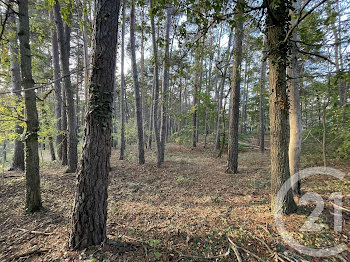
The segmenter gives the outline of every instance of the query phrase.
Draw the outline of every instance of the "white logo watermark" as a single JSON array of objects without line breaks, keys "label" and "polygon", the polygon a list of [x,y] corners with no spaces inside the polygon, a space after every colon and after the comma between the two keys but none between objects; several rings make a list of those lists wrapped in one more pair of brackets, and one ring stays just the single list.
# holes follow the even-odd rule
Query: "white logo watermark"
[{"label": "white logo watermark", "polygon": [[[301,244],[290,235],[286,229],[283,221],[282,214],[278,213],[274,213],[276,228],[285,242],[299,252],[303,254],[315,257],[327,257],[339,254],[347,249],[347,246],[343,243],[332,247],[328,247],[317,249],[307,247]],[[295,184],[302,179],[315,175],[329,175],[341,180],[344,178],[345,174],[337,169],[322,167],[314,167],[305,169],[291,176],[282,186],[279,192],[278,192],[275,204],[275,210],[280,210],[282,206],[282,202],[288,191],[292,189]],[[300,229],[302,231],[321,231],[323,226],[314,222],[318,219],[324,208],[324,200],[320,195],[314,192],[310,192],[303,195],[298,204],[304,205],[310,202],[316,202],[316,207],[310,215],[304,224]],[[330,199],[334,204],[334,231],[338,232],[342,232],[342,196],[341,192],[336,192],[331,194]]]}]

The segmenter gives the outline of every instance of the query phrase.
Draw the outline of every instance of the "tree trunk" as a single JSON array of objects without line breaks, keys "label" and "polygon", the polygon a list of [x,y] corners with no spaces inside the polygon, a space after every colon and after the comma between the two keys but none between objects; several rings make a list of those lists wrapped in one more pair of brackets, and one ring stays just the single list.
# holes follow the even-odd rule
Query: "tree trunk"
[{"label": "tree trunk", "polygon": [[[195,112],[196,112],[196,129],[195,127],[196,143],[200,142],[199,141],[199,135],[200,123],[200,119],[199,115],[201,108],[200,110],[201,103],[200,99],[200,95],[202,91],[203,70],[203,56],[201,52],[199,53],[200,57],[198,70],[199,78],[197,81],[199,80],[199,82],[197,82],[197,89],[196,93],[197,97],[197,104]],[[199,46],[204,50],[205,49],[204,42],[203,44]]]},{"label": "tree trunk", "polygon": [[67,114],[66,97],[66,93],[64,89],[62,89],[62,109],[61,113],[62,119],[61,123],[62,137],[62,156],[61,163],[64,167],[65,166],[68,164],[68,152],[67,133]]},{"label": "tree trunk", "polygon": [[171,3],[167,9],[166,23],[165,40],[164,60],[163,62],[162,85],[162,102],[161,121],[160,144],[160,153],[158,156],[158,161],[157,165],[159,168],[164,161],[165,147],[166,140],[167,120],[168,113],[167,112],[168,98],[169,94],[168,95],[169,79],[169,48],[170,30],[171,22],[172,8]]},{"label": "tree trunk", "polygon": [[197,116],[199,104],[198,103],[198,94],[200,71],[200,46],[198,42],[197,45],[195,53],[194,77],[194,83],[193,98],[192,127],[192,147],[196,147],[197,143],[197,133],[198,127]]},{"label": "tree trunk", "polygon": [[260,95],[259,108],[260,123],[259,134],[259,148],[261,153],[264,153],[265,149],[265,95],[266,75],[266,56],[265,49],[266,39],[264,36],[263,44],[260,73],[260,92],[259,97]]},{"label": "tree trunk", "polygon": [[[14,12],[10,10],[8,20],[11,32],[15,35],[10,39],[9,48],[11,60],[10,61],[11,78],[12,84],[12,89],[16,98],[17,104],[22,100],[22,96],[20,92],[21,88],[21,77],[20,66],[18,60],[19,59],[18,54],[19,54],[18,47],[18,39],[16,23]],[[23,171],[25,170],[24,155],[24,144],[21,140],[20,136],[22,135],[24,130],[23,127],[16,123],[15,132],[18,136],[14,143],[14,152],[13,156],[12,163],[10,170],[18,170]]]},{"label": "tree trunk", "polygon": [[182,76],[180,76],[179,83],[179,102],[178,113],[180,117],[180,120],[178,120],[178,131],[177,129],[178,133],[182,128],[182,115],[183,111],[182,106],[182,102],[183,98],[182,93],[183,88],[182,83]]},{"label": "tree trunk", "polygon": [[323,126],[322,135],[322,147],[323,163],[324,167],[327,167],[326,149],[326,110],[328,102],[323,104],[322,119],[322,128]]},{"label": "tree trunk", "polygon": [[[79,69],[81,61],[80,56],[80,54],[78,53],[76,57],[77,64],[76,81],[76,87],[74,91],[75,99],[76,117],[76,127],[77,139],[79,139],[80,127],[81,129],[80,120],[80,101],[79,97],[80,83],[80,73],[78,67]],[[81,48],[78,42],[77,47],[79,49]]]},{"label": "tree trunk", "polygon": [[[155,82],[153,78],[152,93],[152,95],[151,99],[152,103],[151,102],[149,116],[150,117],[149,122],[149,130],[148,145],[148,149],[150,150],[152,149],[153,129],[153,113],[154,109],[155,91]],[[155,72],[155,69],[154,70]],[[154,74],[155,76],[155,73]]]},{"label": "tree trunk", "polygon": [[[342,72],[341,53],[342,52],[341,47],[340,30],[337,30],[340,28],[337,28],[334,21],[332,21],[331,26],[333,32],[335,43],[334,53],[336,72],[337,76],[339,79],[337,84],[340,106],[343,106],[346,102],[346,86],[343,80],[343,76],[339,74],[343,73]],[[339,12],[339,4],[338,0],[336,0],[336,12]]]},{"label": "tree trunk", "polygon": [[221,80],[219,90],[218,111],[218,115],[216,133],[216,138],[215,149],[218,150],[220,149],[220,140],[221,128],[221,124],[223,120],[221,110],[222,112],[222,104],[224,89],[226,80],[227,68],[228,70],[229,63],[231,56],[231,48],[233,36],[233,30],[231,30],[228,42],[228,45],[224,60],[224,69],[221,76]]},{"label": "tree trunk", "polygon": [[86,104],[84,108],[83,106],[83,111],[82,118],[84,123],[86,111],[87,106],[88,108],[87,102],[89,98],[88,95],[88,90],[89,70],[89,53],[88,49],[89,43],[89,38],[87,32],[86,25],[88,22],[88,18],[86,13],[84,11],[83,16],[84,20],[83,31],[83,41],[84,61],[84,92],[85,102]]},{"label": "tree trunk", "polygon": [[52,137],[49,137],[49,145],[50,151],[51,161],[55,161],[56,159],[56,157],[54,147],[53,141]]},{"label": "tree trunk", "polygon": [[42,207],[40,191],[39,155],[38,152],[38,135],[39,125],[36,101],[36,95],[34,89],[34,82],[32,76],[32,69],[29,33],[28,0],[22,0],[18,2],[19,8],[19,33],[18,33],[20,44],[20,55],[21,67],[22,83],[23,87],[26,91],[24,96],[25,100],[25,119],[26,123],[25,142],[25,163],[26,185],[26,202],[25,207],[27,211],[32,212],[39,210]]},{"label": "tree trunk", "polygon": [[[300,92],[298,68],[299,68],[298,61],[298,51],[294,41],[292,47],[290,61],[288,68],[288,73],[290,80],[288,83],[290,110],[289,108],[290,139],[289,144],[289,161],[290,175],[292,176],[298,173],[300,169],[300,159],[302,136],[301,109],[300,104]],[[293,187],[294,194],[300,195],[300,182],[299,177],[294,177],[296,181]],[[299,40],[295,32],[292,39],[295,41]],[[298,2],[296,2],[296,10],[298,10]],[[297,21],[292,21],[293,24]]]},{"label": "tree trunk", "polygon": [[3,168],[4,166],[7,161],[7,140],[4,140],[3,143],[2,153],[3,159]]},{"label": "tree trunk", "polygon": [[118,101],[117,90],[117,86],[115,83],[114,87],[113,96],[113,123],[112,136],[113,140],[112,143],[112,147],[115,149],[117,149],[118,143],[118,139],[115,135],[117,134],[118,124],[117,126],[118,114],[118,106],[117,108]]},{"label": "tree trunk", "polygon": [[245,63],[244,78],[243,87],[242,106],[242,115],[241,120],[242,122],[240,126],[241,126],[241,131],[239,132],[244,134],[247,133],[247,112],[248,94],[248,90],[249,78],[248,74],[249,68],[249,63],[248,59],[249,59],[248,57],[246,60],[245,58]]},{"label": "tree trunk", "polygon": [[[289,110],[286,81],[286,64],[288,49],[287,42],[284,41],[288,27],[289,10],[288,5],[290,1],[281,2],[281,5],[276,5],[273,0],[267,0],[268,7],[267,24],[267,38],[269,50],[269,78],[270,100],[270,130],[271,152],[271,176],[272,210],[275,213],[281,213],[288,214],[296,210],[296,205],[293,198],[293,194],[291,189],[287,189],[287,194],[281,199],[277,199],[277,195],[283,185],[290,177],[288,158],[288,130],[288,112]],[[280,203],[280,206],[275,206],[275,203]]]},{"label": "tree trunk", "polygon": [[138,77],[137,66],[136,61],[135,38],[135,0],[132,0],[130,15],[130,35],[131,51],[132,71],[134,88],[135,98],[135,103],[137,123],[138,143],[138,160],[139,164],[145,164],[144,149],[144,141],[143,130],[142,107],[142,103],[140,95],[140,91]]},{"label": "tree trunk", "polygon": [[67,24],[63,25],[63,21],[60,12],[60,3],[56,0],[53,11],[55,19],[59,46],[60,50],[60,57],[63,75],[63,79],[64,87],[66,94],[67,112],[68,134],[67,143],[68,141],[68,164],[67,173],[72,173],[76,171],[78,159],[77,150],[77,143],[78,143],[76,131],[76,116],[74,100],[74,95],[73,88],[71,84],[71,80],[69,67],[70,45],[70,28]]},{"label": "tree trunk", "polygon": [[[56,128],[58,133],[56,140],[56,144],[58,152],[58,157],[61,161],[63,159],[62,155],[63,153],[62,149],[63,145],[62,144],[63,140],[62,127],[62,93],[61,82],[62,81],[58,80],[54,82],[55,98],[55,116],[57,120],[56,124]],[[52,32],[52,55],[53,73],[54,79],[60,79],[61,75],[60,71],[59,58],[59,51],[58,46],[57,33],[55,29],[53,29]],[[53,13],[51,13],[51,17],[53,21],[54,20],[53,15]]]},{"label": "tree trunk", "polygon": [[225,148],[226,132],[226,122],[225,118],[226,106],[226,100],[224,104],[221,112],[222,116],[221,115],[223,126],[222,133],[221,137],[222,135],[222,142],[221,140],[220,150],[218,154],[218,158],[221,158]]},{"label": "tree trunk", "polygon": [[[207,70],[205,75],[206,89],[206,96],[209,97],[210,97],[211,78],[212,72],[213,59],[213,55],[210,55],[209,64],[209,73]],[[204,134],[204,148],[206,148],[207,144],[207,137],[209,133],[209,125],[208,112],[210,109],[206,106],[204,121],[204,129],[205,127]],[[205,67],[206,69],[206,66]],[[181,99],[180,100],[181,102]]]},{"label": "tree trunk", "polygon": [[[154,17],[155,16],[151,15],[151,20],[152,42],[153,51],[154,63],[153,85],[154,92],[153,109],[153,125],[155,136],[157,148],[157,163],[159,163],[161,159],[160,155],[162,150],[161,151],[160,131],[158,125],[158,115],[159,93],[159,80],[158,59],[158,50],[156,37],[155,26]],[[150,10],[152,10],[153,6],[153,4],[152,0],[150,0]]]},{"label": "tree trunk", "polygon": [[[238,132],[239,124],[240,90],[241,74],[242,52],[243,28],[243,22],[241,19],[237,19],[236,24],[236,30],[234,40],[234,59],[233,66],[232,81],[230,103],[230,113],[228,143],[228,155],[227,166],[226,173],[237,173],[238,165]],[[242,16],[244,11],[243,5],[245,0],[241,0],[236,3],[236,8],[238,12],[238,18]]]},{"label": "tree trunk", "polygon": [[117,35],[118,29],[119,1],[98,0],[96,5],[95,34],[93,43],[92,70],[89,89],[90,93],[89,108],[87,112],[84,136],[84,143],[81,162],[78,172],[78,181],[71,226],[71,232],[69,242],[70,247],[74,249],[82,249],[92,245],[98,245],[104,242],[106,238],[107,200],[108,176],[110,169],[110,160],[112,140],[111,134],[112,124],[114,80],[116,56]]},{"label": "tree trunk", "polygon": [[144,33],[144,24],[143,26],[144,18],[144,11],[142,6],[141,15],[141,49],[140,68],[140,76],[141,96],[142,111],[143,127],[143,133],[144,141],[146,141],[143,145],[147,148],[147,136],[145,130],[146,132],[146,123],[145,125],[146,119],[146,102],[145,98],[146,92],[146,86],[144,78],[144,69],[145,65],[144,60],[144,54],[145,46],[144,42],[145,38]]},{"label": "tree trunk", "polygon": [[125,141],[125,123],[126,119],[125,98],[125,85],[124,66],[125,46],[125,22],[126,24],[125,17],[125,7],[126,1],[124,0],[123,2],[122,13],[122,17],[121,48],[121,85],[120,100],[121,104],[120,108],[121,126],[120,149],[120,155],[119,160],[123,160],[126,146]]},{"label": "tree trunk", "polygon": [[[219,102],[219,96],[220,90],[219,92],[220,87],[219,80],[220,74],[220,70],[217,70],[219,69],[215,67],[215,72],[216,70],[215,77],[215,100],[217,108],[217,110],[215,119],[215,123],[214,130],[216,135],[217,133],[217,127],[220,113]],[[217,64],[220,58],[221,60],[221,37],[223,29],[223,24],[221,24],[220,27],[218,42],[216,46],[216,47],[218,50],[216,61]],[[220,149],[219,148],[217,144],[216,146],[216,150]],[[219,83],[219,87],[218,85]]]}]

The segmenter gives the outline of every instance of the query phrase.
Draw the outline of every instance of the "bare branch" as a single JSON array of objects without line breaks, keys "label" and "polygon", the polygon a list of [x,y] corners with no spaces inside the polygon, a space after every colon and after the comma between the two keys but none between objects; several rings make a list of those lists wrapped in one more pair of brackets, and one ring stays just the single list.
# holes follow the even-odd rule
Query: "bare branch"
[{"label": "bare branch", "polygon": [[1,27],[0,37],[0,41],[2,40],[5,29],[6,24],[9,16],[10,11],[10,7],[8,4],[7,7],[4,20],[3,21],[1,26],[2,28]]},{"label": "bare branch", "polygon": [[298,52],[302,54],[313,56],[315,56],[325,60],[334,65],[335,65],[335,63],[327,57],[322,55],[318,53],[314,53],[310,52],[300,49],[298,49]]},{"label": "bare branch", "polygon": [[[73,74],[84,70],[84,67],[82,67],[75,70],[73,70],[68,74],[61,77],[53,80],[53,81],[41,84],[42,85],[31,88],[27,89],[22,89],[14,91],[0,92],[0,95],[12,94],[13,93],[25,92],[31,90],[35,90],[52,84],[56,82],[61,80],[66,77]],[[37,82],[36,84],[38,84]]]}]

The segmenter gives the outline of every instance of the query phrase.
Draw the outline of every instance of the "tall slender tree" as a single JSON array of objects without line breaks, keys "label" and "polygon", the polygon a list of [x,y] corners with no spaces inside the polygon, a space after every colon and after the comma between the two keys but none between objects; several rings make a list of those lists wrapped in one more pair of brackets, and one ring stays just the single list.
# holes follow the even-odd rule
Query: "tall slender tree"
[{"label": "tall slender tree", "polygon": [[141,96],[142,110],[143,128],[144,145],[147,149],[147,143],[146,124],[146,111],[147,113],[146,106],[147,108],[146,101],[146,87],[144,73],[145,75],[145,29],[144,22],[145,24],[144,17],[144,6],[142,6],[141,9],[141,24],[140,28],[141,32],[141,48],[140,69],[140,78]]},{"label": "tall slender tree", "polygon": [[[89,51],[88,47],[89,47],[88,27],[89,20],[88,19],[87,12],[83,12],[83,26],[82,30],[83,42],[83,46],[84,74],[84,91],[85,101],[88,101],[88,84],[90,67],[89,60]],[[88,105],[85,105],[85,108],[83,108],[83,120],[84,120],[86,109]],[[87,3],[87,1],[83,0],[83,3],[86,7]]]},{"label": "tall slender tree", "polygon": [[126,2],[125,0],[123,1],[122,14],[122,21],[121,42],[121,82],[120,101],[121,105],[120,106],[120,114],[121,122],[120,129],[121,127],[120,140],[120,154],[119,159],[122,160],[124,159],[124,154],[126,146],[125,139],[125,124],[126,118],[125,97],[125,82],[124,67],[125,45],[125,26],[126,22],[125,15],[126,6],[125,8]]},{"label": "tall slender tree", "polygon": [[[337,14],[331,21],[331,26],[335,42],[334,53],[336,72],[339,78],[337,82],[337,86],[339,98],[340,105],[343,106],[346,102],[347,95],[346,84],[344,83],[343,76],[339,75],[341,74],[343,70],[342,55],[341,42],[340,19],[339,0],[335,0],[335,10]],[[337,27],[335,22],[338,19],[339,26]]]},{"label": "tall slender tree", "polygon": [[137,123],[138,145],[138,160],[139,164],[145,164],[144,149],[144,141],[143,124],[142,107],[142,103],[140,93],[137,66],[136,59],[135,36],[135,0],[131,0],[130,23],[130,33],[131,55],[132,73],[133,79],[135,99],[136,117]]},{"label": "tall slender tree", "polygon": [[[294,32],[291,50],[290,62],[287,70],[289,79],[288,85],[290,106],[289,113],[290,132],[289,151],[289,162],[290,174],[291,176],[295,175],[299,172],[300,166],[300,156],[302,143],[302,129],[301,116],[300,95],[299,76],[298,72],[299,68],[298,61],[298,52],[296,44],[298,37],[296,32]],[[294,193],[300,195],[300,180],[295,176],[296,182],[293,187]],[[299,11],[299,4],[298,0],[294,4],[294,8]],[[292,24],[296,23],[296,19],[292,19]]]},{"label": "tall slender tree", "polygon": [[151,124],[153,125],[156,142],[157,148],[157,163],[161,163],[161,159],[160,156],[162,149],[161,151],[160,133],[158,125],[158,116],[159,94],[159,79],[158,58],[158,50],[156,34],[154,16],[152,13],[153,7],[153,2],[154,1],[150,0],[151,20],[152,45],[153,49],[154,68],[153,81],[154,98],[153,99],[153,112],[151,112],[153,115],[153,120]]},{"label": "tall slender tree", "polygon": [[74,101],[74,95],[73,88],[71,83],[71,79],[69,66],[70,46],[70,38],[71,30],[68,24],[63,22],[60,11],[60,4],[58,0],[56,0],[53,10],[55,19],[59,46],[60,50],[60,58],[63,76],[64,89],[66,97],[67,109],[68,136],[68,167],[66,172],[70,173],[76,171],[78,159],[77,150],[77,146],[78,142],[77,138],[76,121],[76,113]]},{"label": "tall slender tree", "polygon": [[64,88],[62,88],[62,101],[61,116],[61,120],[62,140],[62,156],[61,163],[64,167],[65,166],[68,164],[68,147],[67,136],[68,138],[67,131],[67,109],[66,96],[66,92]]},{"label": "tall slender tree", "polygon": [[[62,146],[63,141],[62,126],[62,92],[61,81],[59,80],[61,76],[60,70],[59,57],[59,52],[57,36],[57,32],[54,26],[51,33],[52,53],[53,75],[55,80],[54,84],[55,94],[55,116],[57,120],[56,124],[56,128],[58,132],[58,134],[56,140],[56,145],[58,149],[58,157],[61,161],[62,159],[62,150],[63,144]],[[50,15],[52,20],[53,24],[54,23],[54,19],[52,11]]]},{"label": "tall slender tree", "polygon": [[240,90],[241,74],[242,52],[243,30],[243,20],[242,22],[244,11],[244,0],[239,0],[236,5],[237,14],[236,17],[236,28],[234,42],[234,56],[233,69],[231,90],[230,105],[229,135],[228,150],[228,154],[227,167],[226,172],[231,173],[237,173],[238,165],[238,136],[239,118]]},{"label": "tall slender tree", "polygon": [[25,140],[25,164],[26,186],[26,202],[25,206],[27,211],[32,212],[39,210],[42,206],[40,190],[39,156],[38,151],[38,137],[39,125],[36,101],[36,96],[34,88],[34,81],[32,77],[32,68],[29,29],[28,0],[22,0],[18,2],[19,8],[19,31],[18,33],[20,45],[20,55],[21,67],[22,85],[24,90],[25,106],[25,119],[26,123]]},{"label": "tall slender tree", "polygon": [[260,70],[260,80],[259,107],[259,119],[260,123],[259,130],[259,148],[262,153],[265,151],[265,95],[266,75],[266,51],[264,50],[266,43],[266,37],[264,37],[262,51],[261,63]]},{"label": "tall slender tree", "polygon": [[100,245],[106,238],[107,200],[108,176],[110,169],[110,160],[112,141],[111,133],[112,125],[114,80],[116,59],[116,52],[118,25],[119,5],[119,1],[97,0],[96,4],[95,33],[93,42],[92,69],[89,92],[89,109],[87,113],[84,136],[84,143],[81,164],[78,171],[78,181],[71,226],[71,232],[69,242],[70,247],[74,249],[81,249],[93,245]]},{"label": "tall slender tree", "polygon": [[194,73],[193,94],[193,103],[192,124],[192,147],[196,147],[197,145],[197,141],[198,121],[198,111],[199,107],[198,98],[199,88],[200,82],[199,84],[200,72],[200,59],[201,61],[200,45],[197,41],[195,53]]},{"label": "tall slender tree", "polygon": [[163,65],[162,82],[162,102],[161,121],[160,144],[161,142],[160,149],[161,151],[158,157],[158,167],[164,162],[165,146],[166,141],[167,121],[168,112],[167,111],[168,102],[169,74],[169,70],[170,64],[169,66],[170,60],[169,62],[170,31],[172,11],[172,6],[170,3],[167,9],[166,21],[165,36],[165,45]]},{"label": "tall slender tree", "polygon": [[[20,92],[21,88],[21,75],[19,62],[18,39],[16,21],[14,12],[10,9],[8,20],[10,29],[13,34],[10,40],[9,46],[10,56],[11,57],[10,66],[11,73],[12,89],[16,98],[18,102],[23,98]],[[17,170],[24,171],[25,167],[24,158],[24,144],[21,140],[21,138],[17,138],[14,143],[14,152],[13,156],[12,163],[10,170]],[[15,127],[15,131],[18,136],[22,135],[24,130],[22,126],[17,123]]]},{"label": "tall slender tree", "polygon": [[[272,208],[273,212],[289,214],[297,209],[293,197],[292,190],[288,190],[286,195],[281,199],[276,199],[278,193],[284,183],[288,180],[290,176],[288,158],[288,142],[289,138],[288,127],[288,118],[289,106],[287,93],[286,76],[288,46],[288,42],[285,40],[289,26],[289,9],[291,6],[291,1],[284,1],[277,5],[274,0],[267,0],[267,6],[268,10],[267,14],[267,42],[269,51],[268,55],[269,61],[269,71],[270,109],[269,113],[270,117],[270,132],[271,154],[271,186]],[[278,207],[274,205],[277,201],[283,205]]]},{"label": "tall slender tree", "polygon": [[224,92],[225,84],[227,79],[226,78],[228,68],[231,57],[232,52],[231,49],[233,37],[233,29],[231,29],[227,48],[226,53],[223,60],[223,67],[220,69],[224,69],[221,72],[221,79],[219,87],[218,108],[218,115],[217,119],[215,147],[216,150],[220,150],[220,140],[222,129],[223,121],[222,114],[223,116],[222,109],[223,108],[222,104],[224,96]]}]

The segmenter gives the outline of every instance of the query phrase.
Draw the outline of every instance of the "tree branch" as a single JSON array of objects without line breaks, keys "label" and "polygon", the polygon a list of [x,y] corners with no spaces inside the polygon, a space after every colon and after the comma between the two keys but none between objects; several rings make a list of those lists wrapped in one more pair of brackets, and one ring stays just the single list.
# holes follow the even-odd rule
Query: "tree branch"
[{"label": "tree branch", "polygon": [[0,34],[0,41],[2,40],[5,29],[6,24],[8,19],[10,10],[10,6],[8,4],[7,7],[4,20],[3,21],[1,26],[2,28]]},{"label": "tree branch", "polygon": [[297,20],[290,29],[287,33],[285,38],[283,41],[283,43],[285,43],[287,42],[289,38],[292,34],[295,29],[300,23],[301,22],[317,8],[326,2],[328,1],[326,0],[324,0],[317,4],[313,7],[307,12],[303,15],[302,16],[302,12],[305,8],[307,4],[311,2],[311,0],[308,0],[301,9],[300,12],[299,16]]},{"label": "tree branch", "polygon": [[302,54],[313,56],[315,56],[325,60],[334,65],[335,65],[335,63],[327,57],[320,54],[316,53],[309,52],[301,49],[298,49],[298,52]]},{"label": "tree branch", "polygon": [[[70,73],[59,78],[55,79],[54,80],[50,82],[44,83],[39,86],[27,89],[22,89],[14,91],[0,92],[0,95],[12,94],[13,93],[25,92],[31,90],[35,90],[52,84],[63,79],[64,78],[78,72],[83,71],[85,67],[82,67],[71,71]],[[36,84],[38,84],[37,82]]]}]

